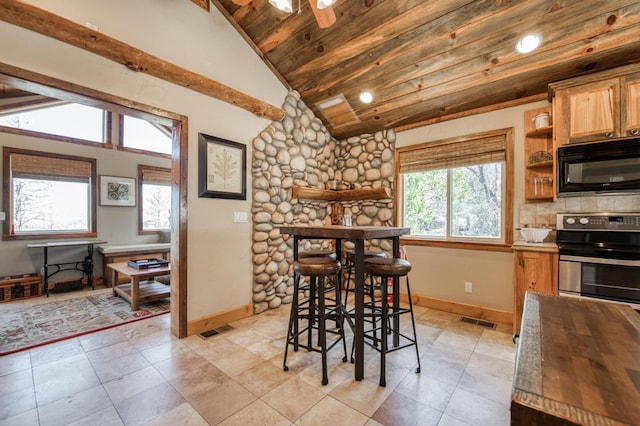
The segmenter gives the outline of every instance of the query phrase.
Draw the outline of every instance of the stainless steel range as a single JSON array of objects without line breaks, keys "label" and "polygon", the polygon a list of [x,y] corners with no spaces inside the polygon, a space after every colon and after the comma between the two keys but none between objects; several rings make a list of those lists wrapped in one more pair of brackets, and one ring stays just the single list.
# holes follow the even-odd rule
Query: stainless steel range
[{"label": "stainless steel range", "polygon": [[637,309],[640,307],[640,213],[591,213],[585,214],[563,213],[557,215],[557,242],[559,250],[559,286],[560,294],[582,296],[629,303]]}]

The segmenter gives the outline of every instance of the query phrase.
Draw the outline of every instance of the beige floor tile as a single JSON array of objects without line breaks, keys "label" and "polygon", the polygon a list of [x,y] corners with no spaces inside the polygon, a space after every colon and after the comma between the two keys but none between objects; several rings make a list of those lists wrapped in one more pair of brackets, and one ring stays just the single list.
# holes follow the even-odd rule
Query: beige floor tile
[{"label": "beige floor tile", "polygon": [[9,394],[28,388],[32,388],[34,384],[33,381],[32,371],[29,369],[25,369],[8,374],[0,377],[0,397]]},{"label": "beige floor tile", "polygon": [[169,383],[163,383],[114,404],[120,416],[126,425],[139,425],[169,412],[186,401]]},{"label": "beige floor tile", "polygon": [[344,381],[330,392],[330,395],[337,400],[358,411],[368,416],[372,416],[392,391],[392,387],[380,387],[377,377],[375,380],[361,380],[363,381],[348,380]]},{"label": "beige floor tile", "polygon": [[170,411],[146,423],[145,426],[207,426],[208,424],[197,412],[191,405],[185,402],[174,408]]},{"label": "beige floor tile", "polygon": [[395,389],[396,392],[439,411],[444,411],[452,395],[456,388],[455,384],[439,381],[426,374],[408,374],[400,384]]},{"label": "beige floor tile", "polygon": [[296,425],[301,426],[316,426],[333,425],[337,426],[341,425],[350,426],[364,425],[370,418],[348,406],[330,396],[326,396],[296,421]]},{"label": "beige floor tile", "polygon": [[479,353],[475,351],[471,356],[465,370],[486,374],[508,381],[512,381],[514,372],[515,364],[513,361],[508,361]]},{"label": "beige floor tile", "polygon": [[58,425],[71,423],[96,413],[110,406],[110,401],[102,386],[98,385],[93,387],[65,397],[57,400],[48,404],[38,406],[40,425]]},{"label": "beige floor tile", "polygon": [[502,379],[474,370],[466,370],[458,384],[458,388],[474,393],[480,396],[505,405],[510,405],[512,385],[512,381]]},{"label": "beige floor tile", "polygon": [[225,357],[223,357],[212,362],[212,364],[230,376],[234,377],[251,368],[261,363],[265,360],[257,355],[245,349],[241,349]]},{"label": "beige floor tile", "polygon": [[0,426],[30,426],[39,424],[38,414],[38,410],[35,408],[24,412],[12,417],[2,420],[0,417]]},{"label": "beige floor tile", "polygon": [[39,406],[93,387],[100,384],[99,379],[85,354],[81,354],[71,357],[65,358],[56,362],[39,366],[33,369],[33,376],[36,394],[36,398]]},{"label": "beige floor tile", "polygon": [[124,400],[147,390],[151,388],[166,382],[165,380],[153,367],[149,366],[141,370],[125,375],[104,383],[104,387],[110,398],[113,403],[118,403]]},{"label": "beige floor tile", "polygon": [[111,426],[115,426],[124,425],[118,414],[116,410],[113,406],[108,407],[88,416],[80,419],[74,422],[69,424],[68,426],[83,426],[88,425]]},{"label": "beige floor tile", "polygon": [[2,357],[2,362],[0,362],[0,376],[2,376],[18,371],[30,368],[32,367],[30,355],[29,351],[25,351],[7,355]]},{"label": "beige floor tile", "polygon": [[195,352],[189,351],[153,365],[167,380],[170,380],[177,377],[203,367],[210,363],[205,359],[203,358]]},{"label": "beige floor tile", "polygon": [[292,377],[280,367],[276,367],[270,362],[265,361],[238,375],[234,379],[257,397],[261,397],[282,383],[283,383]]},{"label": "beige floor tile", "polygon": [[130,343],[140,351],[148,349],[177,340],[177,338],[169,333],[168,333],[163,329],[159,329],[159,330],[152,332],[137,335],[129,339]]},{"label": "beige floor tile", "polygon": [[510,335],[492,330],[485,330],[479,340],[475,350],[477,352],[514,363],[515,359],[516,348],[511,339]]},{"label": "beige floor tile", "polygon": [[7,393],[0,397],[0,420],[5,420],[16,416],[20,414],[33,409],[36,408],[36,401],[34,388],[30,386],[30,387],[21,389],[13,392]]},{"label": "beige floor tile", "polygon": [[228,380],[211,390],[202,392],[189,398],[189,402],[194,408],[209,424],[217,424],[229,417],[235,414],[256,400],[257,398],[242,386],[233,380]]},{"label": "beige floor tile", "polygon": [[468,423],[464,422],[449,415],[445,413],[441,418],[440,423],[439,421],[438,426],[473,426]]},{"label": "beige floor tile", "polygon": [[211,392],[216,387],[230,380],[230,377],[213,365],[209,363],[199,364],[195,367],[190,369],[183,374],[173,378],[169,381],[175,389],[179,392],[189,401],[192,397]]},{"label": "beige floor tile", "polygon": [[78,339],[84,350],[87,352],[91,351],[123,342],[127,341],[127,336],[120,327],[110,328],[96,333],[92,333],[81,336]]},{"label": "beige floor tile", "polygon": [[119,357],[114,357],[113,359],[97,361],[92,361],[93,368],[103,384],[109,381],[137,371],[146,368],[150,366],[149,362],[139,353],[135,352],[130,354]]},{"label": "beige floor tile", "polygon": [[444,382],[456,385],[464,370],[470,357],[468,354],[456,351],[456,348],[446,345],[442,345],[438,347],[433,346],[426,351],[421,357],[421,362],[422,366],[421,375]]},{"label": "beige floor tile", "polygon": [[238,412],[229,417],[218,425],[224,426],[247,425],[274,426],[288,426],[292,423],[272,408],[260,400],[256,400]]},{"label": "beige floor tile", "polygon": [[228,356],[244,348],[226,339],[221,335],[217,335],[210,338],[205,341],[198,337],[198,341],[203,343],[195,345],[193,341],[186,344],[192,348],[192,349],[204,358],[211,362],[215,361]]},{"label": "beige floor tile", "polygon": [[501,404],[459,388],[453,394],[445,411],[446,414],[464,422],[474,425],[480,425],[505,426],[510,424],[510,413],[508,405]]},{"label": "beige floor tile", "polygon": [[34,367],[61,360],[62,359],[80,354],[84,352],[84,350],[77,338],[74,338],[35,348],[28,350],[31,356],[32,366]]},{"label": "beige floor tile", "polygon": [[169,342],[152,347],[141,352],[144,357],[152,364],[154,364],[168,359],[177,355],[191,351],[189,347],[178,340],[171,340]]},{"label": "beige floor tile", "polygon": [[384,425],[390,425],[405,426],[403,425],[437,426],[443,413],[441,412],[422,404],[401,394],[393,392],[371,417],[373,419]]},{"label": "beige floor tile", "polygon": [[316,387],[312,386],[301,380],[295,377],[278,386],[268,393],[263,396],[262,400],[279,412],[281,414],[291,421],[295,421],[325,396],[325,393]]}]

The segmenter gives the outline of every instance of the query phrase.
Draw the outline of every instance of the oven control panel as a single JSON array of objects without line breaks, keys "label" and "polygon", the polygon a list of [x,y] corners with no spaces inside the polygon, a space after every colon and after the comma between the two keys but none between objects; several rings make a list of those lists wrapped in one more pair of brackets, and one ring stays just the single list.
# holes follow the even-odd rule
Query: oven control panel
[{"label": "oven control panel", "polygon": [[609,213],[593,213],[589,214],[571,213],[563,213],[557,215],[557,230],[591,230],[636,232],[640,232],[640,213],[623,213],[619,214]]}]

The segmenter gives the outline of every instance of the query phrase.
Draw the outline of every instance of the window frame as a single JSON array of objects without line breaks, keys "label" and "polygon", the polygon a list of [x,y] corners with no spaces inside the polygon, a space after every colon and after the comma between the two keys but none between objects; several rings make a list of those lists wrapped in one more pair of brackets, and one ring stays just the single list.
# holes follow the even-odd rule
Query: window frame
[{"label": "window frame", "polygon": [[[163,231],[171,230],[171,226],[168,228],[147,230],[143,228],[144,221],[143,200],[143,196],[144,172],[145,170],[161,172],[167,172],[171,175],[172,172],[170,168],[155,166],[144,165],[140,164],[138,167],[138,189],[137,187],[138,195],[138,235],[158,234]],[[170,180],[167,185],[171,188],[174,188]]]},{"label": "window frame", "polygon": [[[395,211],[395,221],[399,226],[403,226],[404,210],[404,182],[403,173],[400,173],[400,156],[403,152],[419,150],[431,145],[461,142],[472,142],[481,139],[503,136],[505,140],[502,192],[503,192],[503,200],[501,206],[503,217],[501,225],[503,237],[499,242],[486,239],[470,239],[462,237],[436,237],[412,235],[408,235],[401,237],[402,244],[435,247],[509,252],[513,243],[514,173],[514,128],[507,128],[444,139],[397,148],[394,155],[394,177],[396,184],[396,189],[394,197]],[[447,203],[450,204],[450,188],[447,188]],[[451,213],[448,205],[447,215],[449,220]],[[450,171],[452,166],[447,168],[447,175]]]},{"label": "window frame", "polygon": [[84,139],[70,137],[44,132],[40,132],[32,130],[23,129],[0,125],[0,132],[26,136],[46,139],[50,140],[104,148],[111,149],[113,148],[111,126],[112,128],[112,112],[98,106],[75,102],[68,102],[100,109],[103,111],[103,136],[104,142],[97,142]]},{"label": "window frame", "polygon": [[[41,151],[29,150],[5,146],[3,148],[3,209],[8,216],[3,223],[3,231],[2,240],[9,240],[49,239],[70,238],[81,238],[97,237],[97,187],[96,178],[97,174],[96,167],[97,161],[93,158],[74,156]],[[37,232],[26,234],[15,234],[11,233],[11,225],[14,221],[13,214],[13,179],[10,160],[12,154],[19,154],[86,162],[91,165],[91,169],[89,186],[90,190],[89,205],[89,218],[90,222],[89,231],[75,232],[66,231],[62,232],[57,231],[53,232]]]},{"label": "window frame", "polygon": [[[120,151],[133,153],[164,158],[170,159],[172,158],[171,154],[167,154],[136,148],[126,147],[124,144],[124,120],[125,114],[118,114],[118,141],[116,149]],[[152,123],[149,119],[135,116],[133,115],[127,115],[130,117],[146,121]],[[169,138],[173,141],[173,137]]]}]

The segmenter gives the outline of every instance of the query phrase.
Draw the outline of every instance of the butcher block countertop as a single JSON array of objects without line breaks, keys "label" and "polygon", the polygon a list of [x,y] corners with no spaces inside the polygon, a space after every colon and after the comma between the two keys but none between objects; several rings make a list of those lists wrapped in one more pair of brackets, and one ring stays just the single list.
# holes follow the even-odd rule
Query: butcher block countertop
[{"label": "butcher block countertop", "polygon": [[628,306],[598,301],[531,293],[527,293],[525,301],[522,326],[518,345],[511,406],[511,425],[640,425],[640,314]]}]

